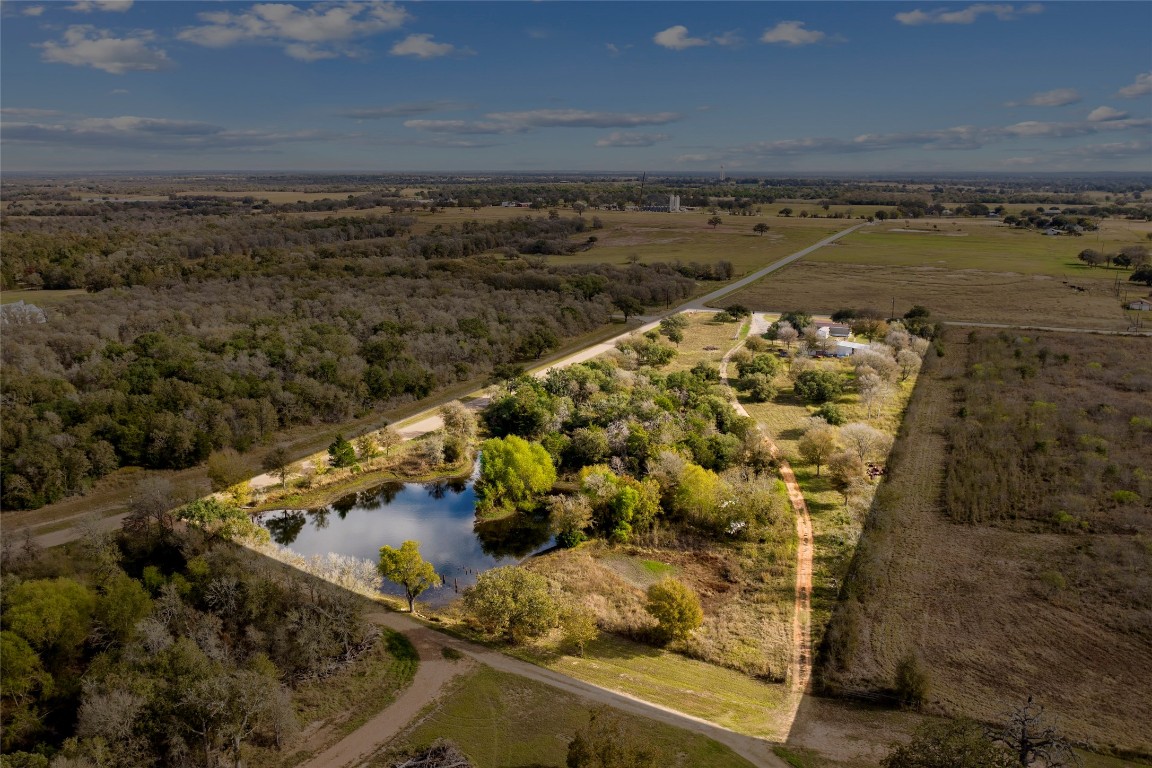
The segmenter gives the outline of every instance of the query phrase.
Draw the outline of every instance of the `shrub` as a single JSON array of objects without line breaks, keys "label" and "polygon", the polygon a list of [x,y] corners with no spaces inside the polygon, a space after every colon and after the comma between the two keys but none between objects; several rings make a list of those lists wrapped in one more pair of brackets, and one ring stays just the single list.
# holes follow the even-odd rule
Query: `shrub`
[{"label": "shrub", "polygon": [[676,579],[666,578],[648,587],[646,611],[658,621],[657,634],[665,641],[685,639],[703,623],[703,613],[698,595],[690,588]]},{"label": "shrub", "polygon": [[558,606],[551,594],[547,580],[541,575],[516,566],[506,566],[487,571],[479,576],[476,584],[464,591],[463,604],[465,611],[487,634],[502,638],[514,644],[542,635],[556,626],[559,616]]},{"label": "shrub", "polygon": [[929,679],[927,671],[919,657],[914,654],[910,654],[901,661],[896,670],[895,690],[900,702],[904,706],[915,709],[921,708],[926,701],[929,691]]}]

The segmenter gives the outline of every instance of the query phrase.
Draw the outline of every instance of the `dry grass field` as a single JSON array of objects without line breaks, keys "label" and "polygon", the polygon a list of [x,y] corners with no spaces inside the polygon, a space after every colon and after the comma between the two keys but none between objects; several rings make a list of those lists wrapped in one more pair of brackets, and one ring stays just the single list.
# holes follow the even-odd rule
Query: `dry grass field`
[{"label": "dry grass field", "polygon": [[[961,415],[954,393],[972,363],[966,331],[950,330],[943,358],[929,357],[889,463],[890,477],[878,494],[853,565],[853,574],[829,632],[820,673],[832,689],[846,692],[891,690],[899,663],[916,655],[929,676],[927,711],[993,721],[1032,694],[1054,714],[1066,735],[1108,749],[1152,755],[1152,690],[1146,672],[1152,668],[1152,513],[1142,486],[1134,499],[1099,500],[1103,506],[1137,504],[1124,518],[1126,527],[1063,531],[1058,526],[962,525],[949,522],[942,512],[947,446],[944,429]],[[1111,394],[1103,407],[1147,413],[1150,347],[1146,339],[1110,338],[1106,355],[1096,339],[1045,333],[1041,341],[1055,354],[1070,356],[1067,364],[1105,381]],[[1048,368],[1027,377],[1004,376],[1004,402],[1036,401]],[[1093,387],[1069,391],[1063,407],[1087,407],[1098,398]],[[1127,441],[1148,441],[1148,428],[1134,416]],[[1106,451],[1126,452],[1122,443],[1108,446]],[[1080,450],[1075,444],[1051,450]]]},{"label": "dry grass field", "polygon": [[725,297],[723,301],[741,303],[756,311],[800,309],[814,313],[831,312],[841,308],[875,308],[887,314],[895,301],[895,313],[900,316],[916,303],[928,307],[934,317],[943,320],[1085,328],[1124,331],[1130,323],[1120,304],[1126,288],[1130,297],[1144,294],[1144,287],[1122,281],[1119,298],[1111,281],[1083,277],[1062,279],[1043,275],[946,269],[932,266],[907,267],[817,262],[804,259],[740,291]]}]

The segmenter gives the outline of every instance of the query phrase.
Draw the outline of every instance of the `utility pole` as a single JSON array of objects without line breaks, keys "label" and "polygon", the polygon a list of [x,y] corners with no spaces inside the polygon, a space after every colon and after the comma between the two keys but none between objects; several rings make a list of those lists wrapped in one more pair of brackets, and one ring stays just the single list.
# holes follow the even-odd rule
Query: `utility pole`
[{"label": "utility pole", "polygon": [[644,191],[646,180],[646,171],[642,175],[638,204],[638,208],[643,209],[644,199]]}]

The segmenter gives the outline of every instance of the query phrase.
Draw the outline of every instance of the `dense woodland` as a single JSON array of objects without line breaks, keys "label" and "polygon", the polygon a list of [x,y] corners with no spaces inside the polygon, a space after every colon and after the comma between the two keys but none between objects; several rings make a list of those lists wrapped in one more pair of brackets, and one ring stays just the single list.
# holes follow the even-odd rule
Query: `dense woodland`
[{"label": "dense woodland", "polygon": [[5,328],[2,449],[5,508],[32,508],[83,490],[95,479],[124,464],[171,469],[193,465],[225,445],[244,451],[283,427],[318,421],[336,423],[373,409],[424,396],[453,383],[485,377],[498,367],[536,359],[567,339],[606,324],[618,309],[633,315],[645,305],[664,306],[689,296],[695,283],[666,265],[558,266],[517,254],[562,253],[590,244],[580,240],[583,218],[520,217],[493,223],[434,228],[428,235],[410,236],[408,217],[390,216],[314,220],[245,212],[219,213],[220,200],[199,200],[212,211],[203,215],[168,203],[132,205],[97,216],[5,217],[5,281],[49,287],[85,287],[94,295],[35,312],[12,313]]},{"label": "dense woodland", "polygon": [[[362,617],[362,601],[356,595],[267,562],[254,568],[252,557],[224,541],[232,535],[255,532],[246,515],[219,504],[199,502],[170,515],[164,488],[157,486],[142,495],[125,530],[115,535],[89,532],[66,553],[8,544],[4,548],[2,717],[4,764],[33,768],[66,766],[215,766],[244,764],[254,749],[279,751],[294,743],[311,689],[358,659],[370,659],[400,680],[411,677],[416,655],[402,638],[387,635]],[[203,522],[208,527],[180,532],[174,525],[176,517]],[[234,518],[235,526],[221,527],[222,518]]]}]

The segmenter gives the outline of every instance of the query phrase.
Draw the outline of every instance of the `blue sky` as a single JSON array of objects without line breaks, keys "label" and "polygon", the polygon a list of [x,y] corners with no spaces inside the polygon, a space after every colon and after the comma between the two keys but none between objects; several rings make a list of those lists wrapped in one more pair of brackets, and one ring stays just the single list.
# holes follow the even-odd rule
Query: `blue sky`
[{"label": "blue sky", "polygon": [[94,0],[47,2],[9,0],[1,5],[2,162],[4,170],[258,170],[435,171],[465,170],[714,171],[770,173],[1152,171],[1152,2],[943,3],[827,2],[349,2],[281,3]]}]

